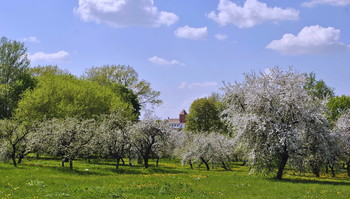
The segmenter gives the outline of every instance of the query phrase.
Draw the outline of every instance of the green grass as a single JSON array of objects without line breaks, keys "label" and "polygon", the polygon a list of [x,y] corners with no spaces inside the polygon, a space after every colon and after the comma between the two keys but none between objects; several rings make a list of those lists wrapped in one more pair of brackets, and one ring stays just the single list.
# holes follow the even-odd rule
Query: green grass
[{"label": "green grass", "polygon": [[162,160],[159,167],[152,166],[148,170],[138,166],[133,167],[123,166],[117,171],[111,161],[104,161],[89,164],[82,160],[74,163],[75,169],[62,168],[58,160],[30,159],[25,161],[17,169],[9,164],[0,163],[0,199],[17,198],[82,198],[86,199],[91,198],[184,198],[334,198],[350,198],[350,179],[339,173],[337,179],[329,176],[323,176],[317,179],[310,174],[295,174],[290,169],[285,176],[285,180],[277,181],[270,176],[258,175],[249,175],[248,168],[234,164],[231,171],[225,171],[219,168],[211,171],[205,171],[204,167],[191,170],[188,166],[182,167],[180,163],[174,161]]}]

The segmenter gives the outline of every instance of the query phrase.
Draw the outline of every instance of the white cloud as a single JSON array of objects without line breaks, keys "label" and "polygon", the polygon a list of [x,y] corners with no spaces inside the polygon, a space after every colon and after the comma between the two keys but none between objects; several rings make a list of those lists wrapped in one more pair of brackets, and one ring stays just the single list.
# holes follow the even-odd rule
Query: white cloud
[{"label": "white cloud", "polygon": [[63,62],[67,61],[69,57],[69,53],[65,51],[60,51],[55,53],[51,53],[37,52],[32,55],[30,54],[29,53],[28,58],[33,62],[39,61],[56,62]]},{"label": "white cloud", "polygon": [[285,9],[277,7],[268,7],[266,3],[259,2],[258,0],[246,0],[242,7],[234,3],[229,0],[220,0],[217,10],[218,12],[213,11],[208,14],[208,18],[212,19],[219,24],[223,26],[231,24],[239,27],[240,28],[249,28],[261,23],[270,21],[275,22],[286,20],[297,20],[299,17],[299,11],[294,9],[290,8]]},{"label": "white cloud", "polygon": [[175,65],[186,66],[185,64],[176,60],[171,60],[171,61],[155,56],[154,56],[150,58],[149,57],[148,61],[156,65]]},{"label": "white cloud", "polygon": [[191,27],[187,25],[183,27],[179,27],[175,32],[175,36],[179,37],[180,38],[190,39],[195,40],[203,40],[207,38],[208,34],[208,29],[207,27],[195,28]]},{"label": "white cloud", "polygon": [[344,44],[339,41],[340,37],[340,30],[336,29],[332,27],[324,28],[318,25],[314,26],[308,26],[303,28],[296,36],[292,34],[284,34],[282,39],[273,41],[265,47],[268,49],[274,50],[283,54],[287,55],[310,54],[323,54],[334,53],[342,51],[350,48]]},{"label": "white cloud", "polygon": [[182,89],[187,89],[202,88],[215,87],[217,86],[217,82],[192,82],[194,83],[181,82],[180,86],[177,88]]},{"label": "white cloud", "polygon": [[110,26],[115,27],[144,26],[148,26],[157,27],[163,25],[169,26],[175,23],[179,18],[176,14],[170,12],[160,11],[154,5],[154,0],[79,0],[79,7],[74,9],[74,12],[79,16],[85,21],[93,21],[97,23],[104,23]]},{"label": "white cloud", "polygon": [[23,39],[24,42],[28,42],[39,43],[40,41],[37,37],[33,36],[28,36],[30,37],[24,38]]},{"label": "white cloud", "polygon": [[309,0],[311,1],[304,2],[302,5],[306,7],[313,7],[319,5],[324,5],[339,6],[343,6],[350,5],[350,0]]},{"label": "white cloud", "polygon": [[215,38],[221,41],[223,41],[227,39],[228,37],[228,35],[222,34],[217,34],[216,33]]}]

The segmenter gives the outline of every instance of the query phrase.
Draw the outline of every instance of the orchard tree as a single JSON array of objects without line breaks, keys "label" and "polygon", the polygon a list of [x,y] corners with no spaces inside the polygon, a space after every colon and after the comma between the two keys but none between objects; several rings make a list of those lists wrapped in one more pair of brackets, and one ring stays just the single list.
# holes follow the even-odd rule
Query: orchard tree
[{"label": "orchard tree", "polygon": [[99,67],[93,67],[85,71],[84,77],[92,81],[95,81],[102,85],[111,85],[115,84],[122,85],[132,90],[134,94],[138,97],[138,100],[141,106],[145,108],[147,104],[152,106],[161,104],[163,102],[158,98],[161,92],[155,91],[151,88],[150,83],[144,80],[139,80],[138,74],[131,66],[117,65],[106,65]]},{"label": "orchard tree", "polygon": [[220,112],[219,107],[216,101],[212,98],[202,98],[195,100],[191,105],[189,111],[189,113],[186,118],[187,122],[186,123],[185,129],[191,132],[197,133],[201,132],[205,132],[207,133],[217,131],[221,131],[225,128],[223,123],[220,118]]},{"label": "orchard tree", "polygon": [[15,41],[10,40],[3,36],[0,40],[0,119],[7,118],[11,118],[13,113],[16,108],[21,95],[26,89],[34,87],[35,83],[34,79],[28,74],[28,67],[31,61],[28,60],[26,52],[27,50],[23,43]]},{"label": "orchard tree", "polygon": [[104,115],[100,118],[99,125],[97,129],[96,134],[91,142],[92,148],[95,148],[95,150],[91,150],[101,153],[105,155],[110,155],[116,159],[116,169],[120,168],[119,167],[120,161],[126,155],[130,152],[130,138],[128,129],[131,124],[131,122],[119,114],[111,114],[107,115]]},{"label": "orchard tree", "polygon": [[133,125],[130,129],[130,135],[131,143],[138,153],[138,154],[142,156],[144,163],[145,168],[149,168],[149,160],[151,157],[152,153],[154,153],[157,145],[161,145],[169,139],[170,128],[167,122],[158,119],[153,116],[148,115],[147,114],[143,120]]},{"label": "orchard tree", "polygon": [[340,155],[341,153],[340,159],[346,163],[348,176],[350,177],[350,111],[346,111],[345,113],[340,116],[336,123],[336,133],[338,136],[338,141],[341,151]]},{"label": "orchard tree", "polygon": [[62,166],[64,166],[64,162],[68,161],[70,165],[70,169],[73,169],[73,160],[80,155],[85,153],[88,145],[95,133],[96,129],[96,123],[94,119],[82,120],[70,117],[72,118],[60,119],[55,119],[43,121],[36,130],[36,135],[34,139],[36,138],[35,144],[43,151],[52,156],[61,158]]},{"label": "orchard tree", "polygon": [[182,163],[189,163],[192,169],[193,168],[192,164],[195,163],[205,164],[207,170],[211,170],[210,169],[209,163],[217,164],[221,164],[225,170],[228,170],[229,168],[227,164],[231,159],[233,152],[234,144],[233,146],[233,141],[229,139],[225,136],[217,133],[209,133],[211,134],[203,133],[199,133],[195,134],[185,134],[185,139],[180,139],[184,143],[179,144],[175,151],[178,157],[182,158]]},{"label": "orchard tree", "polygon": [[[17,121],[12,120],[8,120],[4,119],[6,120],[0,120],[0,149],[2,156],[0,158],[5,159],[9,158],[11,159],[14,166],[17,167],[17,164],[21,162],[22,158],[29,153],[26,146],[27,142],[26,138],[30,132],[29,127],[24,124]],[[17,160],[18,157],[18,162]]]},{"label": "orchard tree", "polygon": [[[225,119],[236,131],[235,138],[239,148],[244,148],[248,155],[251,165],[256,169],[269,171],[277,169],[276,179],[281,179],[287,162],[291,159],[292,161],[305,152],[313,154],[317,153],[325,145],[318,145],[321,141],[325,139],[327,133],[325,129],[328,124],[324,117],[325,107],[321,100],[315,99],[305,88],[306,80],[305,76],[296,72],[291,68],[285,72],[276,67],[271,69],[269,73],[255,73],[245,74],[245,78],[242,83],[228,84],[224,89],[226,93],[224,100],[226,107],[224,111]],[[321,129],[321,134],[317,131]]]}]

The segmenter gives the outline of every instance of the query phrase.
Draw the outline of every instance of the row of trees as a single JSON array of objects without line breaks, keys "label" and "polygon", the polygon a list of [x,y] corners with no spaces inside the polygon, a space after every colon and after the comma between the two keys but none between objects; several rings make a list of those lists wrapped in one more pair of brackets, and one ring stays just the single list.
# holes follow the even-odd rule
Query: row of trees
[{"label": "row of trees", "polygon": [[26,155],[30,153],[43,154],[60,159],[63,167],[67,161],[71,169],[73,169],[73,162],[77,157],[88,159],[95,157],[110,157],[115,159],[116,163],[116,169],[118,169],[121,161],[127,158],[131,167],[133,161],[136,160],[143,163],[146,169],[149,167],[149,158],[157,159],[157,165],[160,158],[167,157],[181,158],[184,164],[188,163],[193,168],[193,163],[204,164],[209,171],[209,163],[221,164],[225,169],[229,169],[228,163],[232,160],[232,155],[234,155],[233,141],[226,136],[217,133],[205,134],[201,133],[197,134],[187,133],[183,131],[172,131],[166,121],[160,120],[153,116],[146,116],[144,120],[137,122],[131,122],[122,115],[113,113],[108,115],[103,115],[98,119],[80,119],[72,117],[61,119],[56,118],[35,123],[35,125],[28,126],[24,123],[16,123],[11,120],[2,120],[0,125],[3,135],[0,146],[0,158],[4,160],[11,159],[14,166],[20,163]]},{"label": "row of trees", "polygon": [[285,72],[273,67],[268,73],[246,73],[243,83],[225,84],[224,95],[214,95],[194,101],[190,108],[185,131],[172,131],[164,121],[148,115],[144,120],[139,121],[140,109],[159,104],[159,92],[153,91],[147,81],[139,80],[136,71],[128,66],[107,65],[88,69],[81,77],[77,77],[55,66],[41,66],[29,68],[29,62],[26,56],[26,49],[22,43],[2,38],[0,49],[0,103],[1,107],[0,122],[0,158],[11,159],[15,167],[29,153],[45,154],[62,159],[62,165],[68,161],[73,169],[73,160],[79,157],[104,156],[116,158],[116,168],[127,157],[131,162],[136,159],[142,160],[147,169],[149,158],[174,157],[179,158],[192,168],[193,163],[204,164],[209,171],[209,162],[229,170],[229,163],[235,157],[248,162],[253,171],[277,171],[276,178],[281,180],[286,164],[299,171],[311,170],[318,177],[321,167],[325,166],[333,171],[341,164],[345,164],[350,177],[350,114],[347,110],[350,104],[350,98],[345,96],[335,97],[333,91],[322,81],[318,81],[313,73],[307,75],[299,73],[291,69]]},{"label": "row of trees", "polygon": [[334,96],[333,89],[327,86],[323,80],[316,80],[315,73],[301,74],[291,68],[285,72],[276,67],[271,69],[268,73],[247,73],[242,83],[226,84],[224,88],[224,96],[215,94],[207,98],[201,98],[194,101],[190,108],[186,130],[193,132],[220,132],[230,135],[234,143],[233,147],[236,153],[241,155],[242,160],[247,160],[253,170],[260,171],[277,171],[276,178],[281,180],[286,163],[295,169],[300,171],[311,170],[316,176],[320,176],[320,170],[323,166],[331,169],[334,176],[334,168],[346,165],[350,177],[349,151],[350,141],[350,132],[347,126],[350,122],[348,117],[350,104],[350,97],[344,96]]},{"label": "row of trees", "polygon": [[[68,135],[77,136],[84,132],[84,136],[70,138],[79,141],[78,145],[90,142],[88,134],[96,134],[93,127],[102,115],[110,115],[117,114],[126,121],[133,123],[138,122],[141,110],[161,103],[159,97],[160,93],[152,89],[149,82],[139,79],[137,72],[131,66],[111,65],[88,68],[80,78],[55,66],[45,66],[29,67],[30,61],[27,57],[26,48],[23,43],[2,37],[0,42],[0,147],[3,158],[11,157],[14,165],[21,161],[26,154],[42,149],[44,145],[37,144],[37,138],[47,138],[39,142],[46,143],[45,153],[55,156],[62,153],[54,139],[70,139]],[[74,159],[74,153],[64,160]],[[45,131],[44,126],[51,130]],[[58,151],[53,150],[56,146]]]}]

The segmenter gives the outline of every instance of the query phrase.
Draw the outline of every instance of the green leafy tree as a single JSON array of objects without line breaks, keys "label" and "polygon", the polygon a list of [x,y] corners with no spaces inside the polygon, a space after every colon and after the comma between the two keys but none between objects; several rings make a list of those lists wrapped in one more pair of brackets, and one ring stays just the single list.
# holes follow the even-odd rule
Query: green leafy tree
[{"label": "green leafy tree", "polygon": [[67,75],[72,74],[69,71],[60,69],[57,65],[52,65],[40,66],[40,65],[35,67],[29,68],[29,73],[33,76],[37,77],[47,75]]},{"label": "green leafy tree", "polygon": [[195,100],[191,105],[189,111],[190,113],[187,115],[186,120],[187,120],[185,128],[186,130],[197,133],[202,132],[207,132],[205,133],[222,131],[225,127],[225,126],[221,120],[220,117],[219,103],[214,99],[216,98],[202,98]]},{"label": "green leafy tree", "polygon": [[115,84],[122,85],[133,91],[133,92],[138,98],[138,100],[141,106],[144,107],[148,104],[152,106],[161,104],[163,102],[158,98],[161,92],[155,91],[151,88],[150,83],[144,80],[139,80],[138,74],[131,66],[117,65],[105,65],[100,67],[93,67],[85,71],[84,78],[88,79],[92,81],[95,81],[102,85],[111,85]]},{"label": "green leafy tree", "polygon": [[133,112],[133,113],[137,118],[140,116],[141,106],[140,104],[137,96],[133,91],[122,85],[116,84],[112,84],[111,87],[112,91],[118,96],[120,97],[123,102],[131,105],[132,106],[128,108],[132,108]]},{"label": "green leafy tree", "polygon": [[81,118],[92,118],[98,115],[118,112],[133,121],[137,116],[134,115],[131,103],[125,103],[110,87],[98,85],[98,83],[79,79],[71,75],[59,75],[57,76],[43,76],[38,78],[38,83],[35,89],[26,91],[24,94],[22,99],[19,104],[16,114],[16,118],[33,121],[34,120],[40,120],[54,118],[76,117]]},{"label": "green leafy tree", "polygon": [[26,50],[27,50],[23,43],[15,41],[10,40],[3,36],[0,40],[0,119],[7,118],[11,118],[14,110],[16,109],[20,96],[27,88],[31,88],[35,85],[35,81],[28,73],[28,66],[30,63],[27,57]]},{"label": "green leafy tree", "polygon": [[341,95],[343,96],[338,96],[332,97],[330,98],[327,104],[327,107],[329,111],[329,118],[332,123],[333,123],[345,112],[350,109],[350,96],[349,96]]},{"label": "green leafy tree", "polygon": [[326,83],[322,80],[317,80],[316,78],[316,74],[312,72],[311,73],[304,75],[306,76],[306,80],[305,89],[309,90],[312,95],[320,99],[324,99],[335,96],[334,95],[334,89],[326,85]]}]

